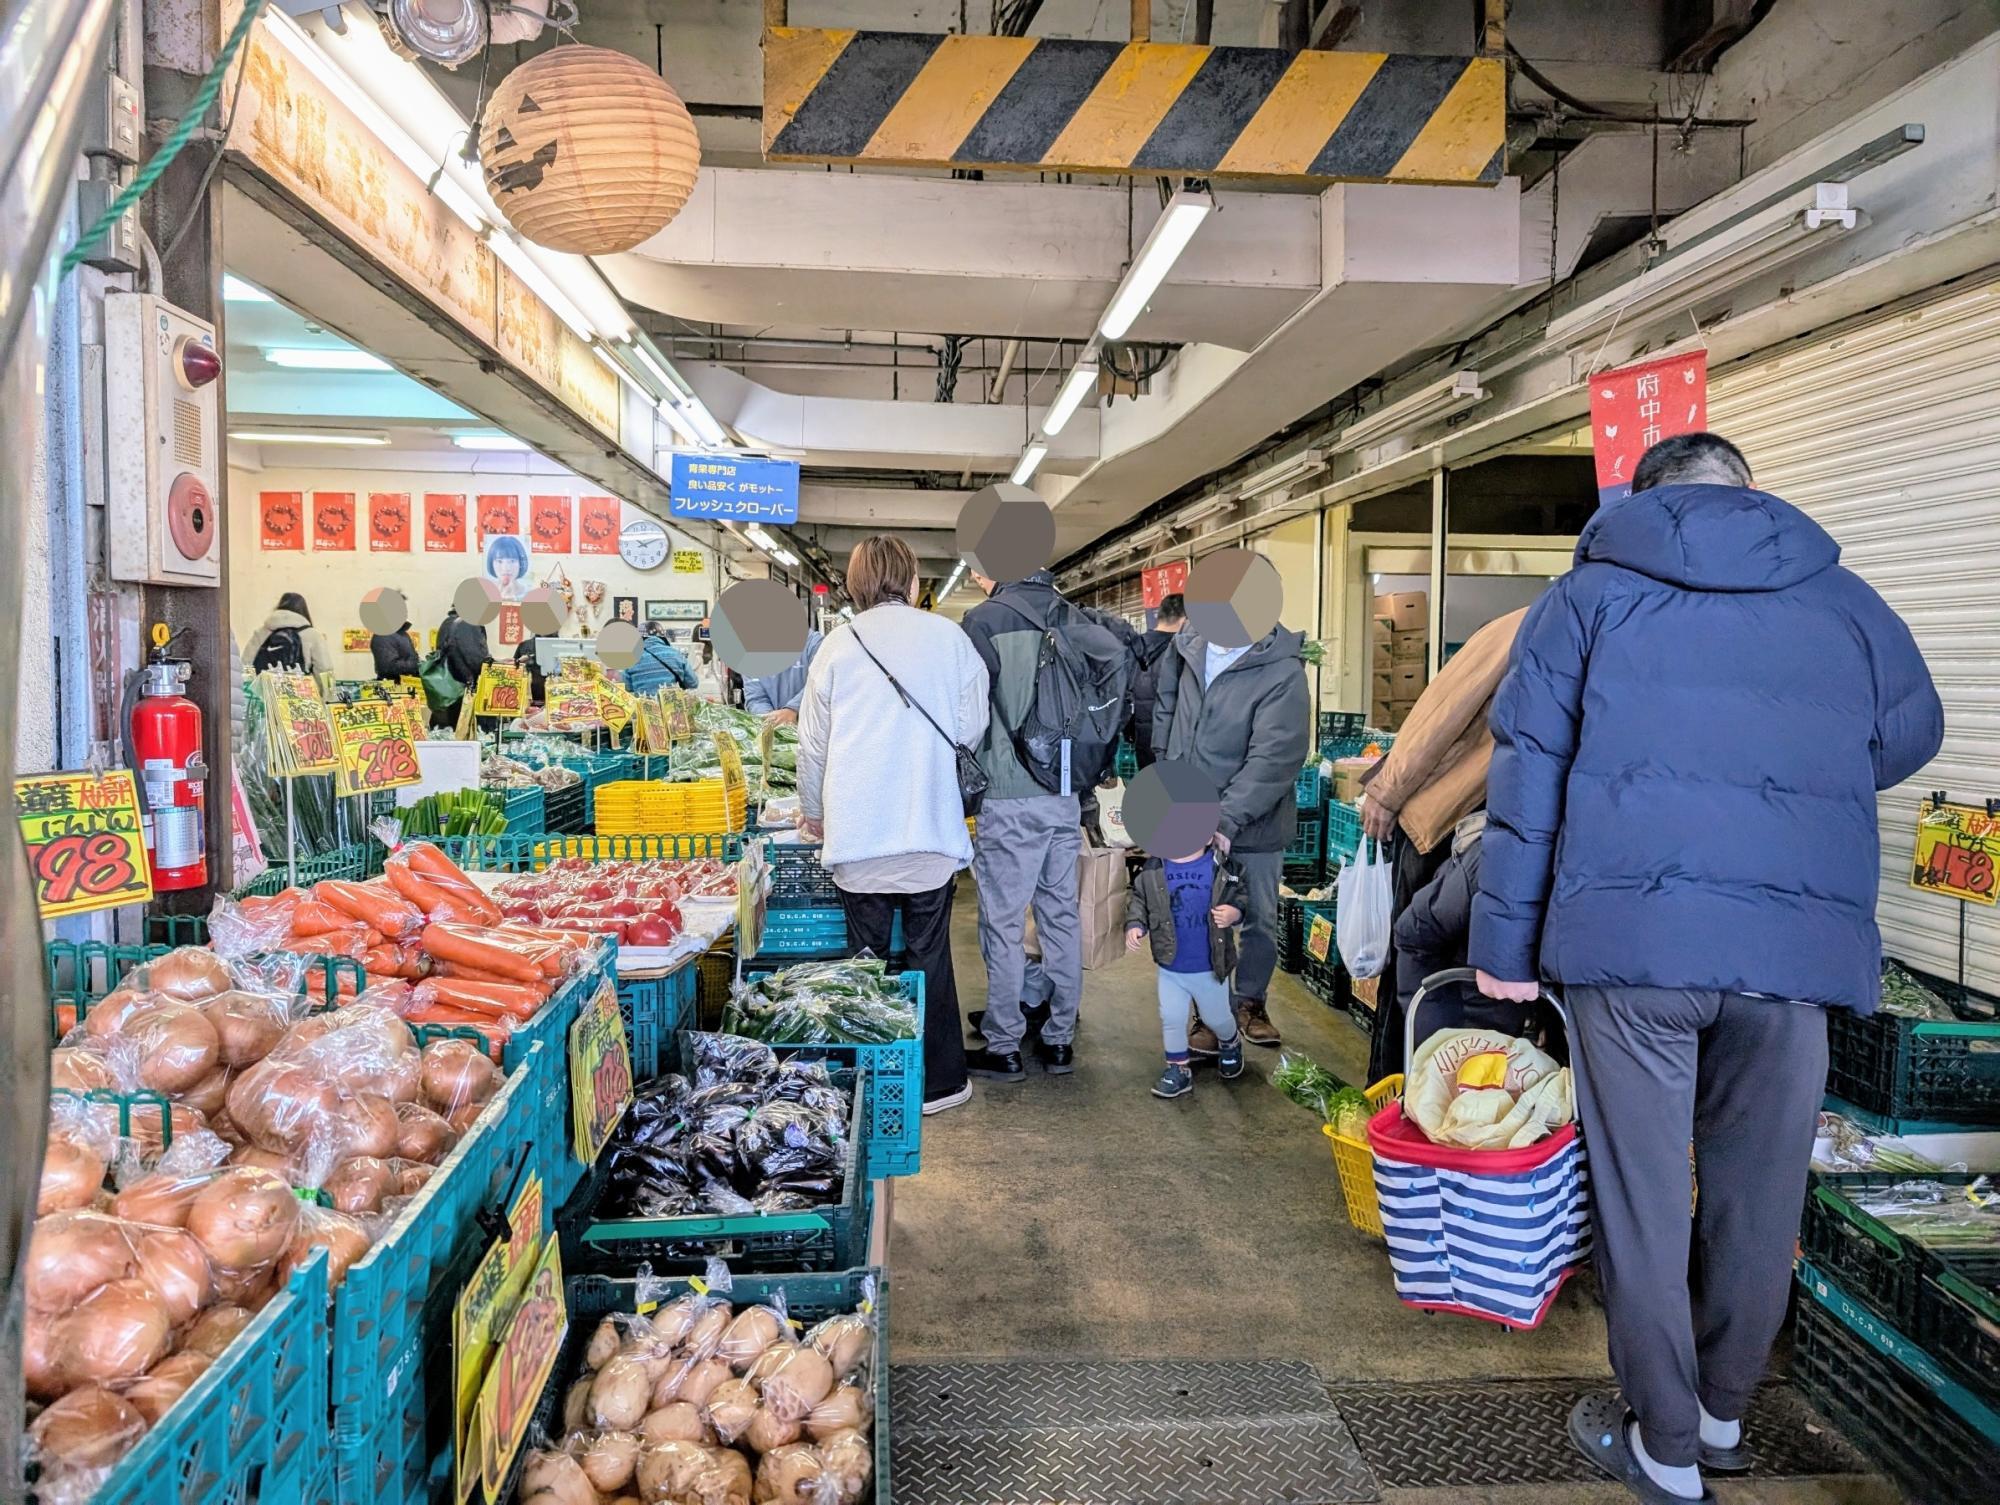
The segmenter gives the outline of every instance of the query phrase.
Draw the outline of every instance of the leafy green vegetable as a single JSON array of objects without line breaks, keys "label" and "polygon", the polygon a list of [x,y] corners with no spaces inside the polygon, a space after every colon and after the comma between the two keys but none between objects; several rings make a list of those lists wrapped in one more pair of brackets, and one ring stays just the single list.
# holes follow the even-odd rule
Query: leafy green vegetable
[{"label": "leafy green vegetable", "polygon": [[859,958],[850,960],[800,964],[760,978],[739,988],[725,1007],[722,1031],[773,1044],[884,1043],[916,1037],[915,1011],[879,958]]},{"label": "leafy green vegetable", "polygon": [[468,790],[435,793],[424,796],[410,806],[395,812],[403,836],[501,835],[507,828],[501,797],[483,790]]},{"label": "leafy green vegetable", "polygon": [[1890,962],[1883,970],[1881,1010],[1886,1013],[1927,1021],[1954,1022],[1958,1017],[1939,997],[1901,967]]}]

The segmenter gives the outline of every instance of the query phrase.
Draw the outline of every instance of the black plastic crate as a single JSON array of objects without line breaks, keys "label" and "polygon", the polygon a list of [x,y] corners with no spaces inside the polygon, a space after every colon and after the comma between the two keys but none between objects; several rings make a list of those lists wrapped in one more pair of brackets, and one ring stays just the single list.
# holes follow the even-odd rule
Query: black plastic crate
[{"label": "black plastic crate", "polygon": [[765,848],[770,871],[769,908],[776,909],[837,907],[841,905],[840,893],[831,874],[821,862],[819,844],[782,844],[771,842]]},{"label": "black plastic crate", "polygon": [[1800,1232],[1800,1250],[1804,1258],[1895,1327],[1913,1330],[1917,1295],[1925,1262],[1923,1250],[1896,1234],[1855,1204],[1854,1197],[1882,1190],[1911,1178],[1896,1174],[1861,1174],[1853,1175],[1815,1175],[1805,1203]]},{"label": "black plastic crate", "polygon": [[2000,1446],[1939,1399],[1920,1378],[1862,1336],[1817,1297],[1809,1282],[1798,1303],[1792,1366],[1793,1380],[1811,1404],[1854,1446],[1896,1480],[1922,1505],[1971,1505],[1992,1500],[1993,1481],[2000,1476]]},{"label": "black plastic crate", "polygon": [[1893,1119],[1949,1124],[1986,1125],[2000,1123],[2000,1023],[1926,1021],[1880,1011],[1865,1018],[1841,1008],[1828,1010],[1829,1047],[1828,1092],[1862,1109]]},{"label": "black plastic crate", "polygon": [[1924,1271],[1920,1284],[1913,1337],[1984,1400],[2000,1407],[2000,1250],[1989,1253],[1952,1253]]},{"label": "black plastic crate", "polygon": [[544,797],[544,830],[556,834],[579,834],[587,831],[585,785],[580,781],[564,788],[546,790]]}]

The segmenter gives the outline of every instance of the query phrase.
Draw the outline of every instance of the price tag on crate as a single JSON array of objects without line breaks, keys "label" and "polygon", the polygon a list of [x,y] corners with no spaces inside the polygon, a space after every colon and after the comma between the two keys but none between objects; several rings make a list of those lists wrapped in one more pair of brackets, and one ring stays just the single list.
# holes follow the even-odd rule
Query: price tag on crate
[{"label": "price tag on crate", "polygon": [[539,1176],[530,1173],[507,1213],[509,1237],[495,1242],[484,1255],[454,1304],[453,1327],[456,1500],[464,1501],[479,1481],[480,1445],[474,1430],[481,1390],[489,1373],[499,1332],[517,1306],[535,1268],[546,1229],[545,1192]]},{"label": "price tag on crate", "polygon": [[666,755],[670,750],[670,740],[665,709],[656,697],[640,697],[635,701],[638,720],[638,750],[648,755]]},{"label": "price tag on crate", "polygon": [[16,811],[42,917],[51,918],[151,900],[153,892],[134,780],[129,769],[102,773],[72,772],[29,776],[15,780]]},{"label": "price tag on crate", "polygon": [[1328,960],[1334,942],[1335,930],[1332,921],[1323,915],[1315,914],[1311,920],[1306,939],[1306,951],[1314,960],[1324,963]]},{"label": "price tag on crate", "polygon": [[764,839],[748,842],[737,868],[736,895],[737,899],[736,938],[739,957],[755,956],[761,944],[768,904],[769,870]]},{"label": "price tag on crate", "polygon": [[716,748],[727,809],[733,811],[740,808],[747,795],[747,780],[740,749],[732,735],[725,731],[717,730],[712,739]]},{"label": "price tag on crate", "polygon": [[2000,819],[1982,807],[1925,799],[1919,804],[1911,885],[1918,889],[1989,906],[1996,905],[1995,860],[2000,851]]},{"label": "price tag on crate", "polygon": [[528,667],[524,664],[490,662],[482,666],[474,695],[473,714],[477,717],[517,718],[525,714],[530,702],[530,684]]},{"label": "price tag on crate", "polygon": [[270,671],[259,676],[267,712],[267,726],[270,772],[279,778],[335,772],[337,755],[327,709],[316,680],[307,675],[283,675]]},{"label": "price tag on crate", "polygon": [[572,1110],[573,1146],[578,1161],[592,1165],[633,1098],[633,1082],[628,1041],[614,986],[607,980],[581,1012],[569,1031],[569,1068]]},{"label": "price tag on crate", "polygon": [[403,719],[381,700],[327,707],[334,730],[338,760],[336,787],[342,796],[369,793],[420,782],[422,776],[414,747]]},{"label": "price tag on crate", "polygon": [[694,733],[693,717],[686,692],[678,690],[662,690],[661,696],[668,720],[670,739],[677,744],[691,739]]},{"label": "price tag on crate", "polygon": [[509,1470],[531,1426],[542,1391],[557,1361],[568,1324],[558,1238],[552,1234],[546,1238],[522,1295],[509,1317],[477,1399],[478,1464],[481,1487],[489,1505],[502,1499]]},{"label": "price tag on crate", "polygon": [[545,715],[549,724],[558,730],[575,731],[599,725],[598,705],[596,695],[588,684],[580,680],[565,682],[550,682],[545,688]]}]

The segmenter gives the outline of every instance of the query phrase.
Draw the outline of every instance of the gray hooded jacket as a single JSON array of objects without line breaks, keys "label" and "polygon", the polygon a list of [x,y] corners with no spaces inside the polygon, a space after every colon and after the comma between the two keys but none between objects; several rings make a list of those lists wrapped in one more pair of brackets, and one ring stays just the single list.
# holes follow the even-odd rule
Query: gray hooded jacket
[{"label": "gray hooded jacket", "polygon": [[1222,796],[1220,827],[1235,852],[1281,852],[1296,835],[1295,781],[1311,745],[1311,704],[1301,656],[1303,633],[1277,627],[1203,687],[1207,642],[1190,625],[1180,630],[1158,667],[1152,744],[1157,757],[1191,762],[1217,784]]}]

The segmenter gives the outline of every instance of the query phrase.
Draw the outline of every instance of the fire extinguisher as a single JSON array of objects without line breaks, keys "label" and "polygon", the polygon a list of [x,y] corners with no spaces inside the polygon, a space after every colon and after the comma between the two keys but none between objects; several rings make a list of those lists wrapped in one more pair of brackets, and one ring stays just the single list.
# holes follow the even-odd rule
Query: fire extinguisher
[{"label": "fire extinguisher", "polygon": [[202,887],[209,881],[205,848],[205,783],[208,773],[203,757],[203,719],[199,707],[182,693],[191,671],[190,663],[166,657],[168,632],[162,623],[153,629],[154,647],[136,678],[137,701],[131,705],[129,758],[139,783],[144,809],[143,832],[156,890],[180,890]]}]

